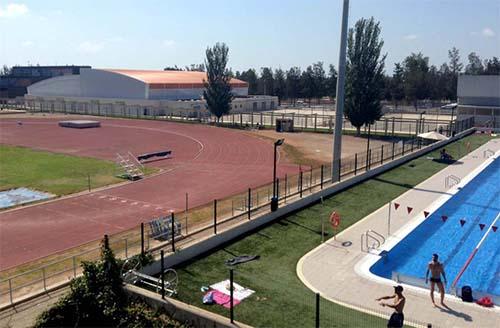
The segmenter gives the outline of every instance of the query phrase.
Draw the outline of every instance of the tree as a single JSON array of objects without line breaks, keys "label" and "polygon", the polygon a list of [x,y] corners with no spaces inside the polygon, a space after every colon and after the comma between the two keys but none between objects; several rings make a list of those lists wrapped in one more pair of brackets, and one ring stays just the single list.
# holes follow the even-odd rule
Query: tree
[{"label": "tree", "polygon": [[468,56],[469,63],[467,65],[465,71],[466,74],[473,75],[480,75],[484,73],[484,68],[480,58],[479,57],[475,52],[471,52]]},{"label": "tree", "polygon": [[11,70],[8,66],[4,64],[0,70],[0,76],[5,76],[10,75],[11,71]]},{"label": "tree", "polygon": [[291,67],[286,73],[286,87],[287,97],[291,99],[293,104],[295,105],[296,101],[296,100],[300,95],[300,83],[301,71],[299,67]]},{"label": "tree", "polygon": [[457,87],[458,75],[463,70],[463,65],[460,61],[460,57],[458,48],[453,47],[452,49],[448,51],[449,63],[450,76],[445,77],[446,85],[445,89],[447,89],[446,98],[452,100],[456,99],[457,93]]},{"label": "tree", "polygon": [[274,75],[274,87],[273,94],[278,97],[278,104],[281,105],[281,102],[286,93],[286,84],[285,75],[284,71],[280,68],[281,69],[276,69]]},{"label": "tree", "polygon": [[311,99],[315,96],[315,87],[314,74],[312,66],[308,66],[305,71],[303,71],[300,77],[300,92],[303,97],[308,99],[308,104],[310,107],[311,103]]},{"label": "tree", "polygon": [[254,95],[258,93],[258,80],[257,75],[254,69],[249,69],[246,71],[244,71],[240,73],[239,79],[243,80],[249,84],[248,90],[248,94],[250,95]]},{"label": "tree", "polygon": [[223,43],[217,43],[213,48],[207,47],[206,54],[205,66],[207,70],[207,81],[204,81],[205,89],[203,93],[204,98],[207,104],[207,107],[211,113],[215,115],[218,122],[222,115],[229,113],[231,106],[232,95],[230,83],[230,76],[226,67],[228,60],[228,47]]},{"label": "tree", "polygon": [[315,63],[314,63],[312,67],[313,75],[314,86],[313,95],[317,100],[318,104],[320,103],[320,99],[324,96],[326,95],[326,89],[327,85],[326,82],[327,80],[325,71],[323,67],[323,62],[319,61]]},{"label": "tree", "polygon": [[326,95],[332,98],[332,99],[336,97],[337,76],[337,72],[334,66],[335,65],[330,64],[329,69],[329,71],[326,83]]},{"label": "tree", "polygon": [[348,38],[346,91],[345,114],[351,123],[357,130],[359,136],[361,127],[366,124],[371,124],[382,116],[380,100],[382,95],[383,83],[383,76],[384,64],[386,56],[381,54],[382,49],[384,42],[380,38],[380,30],[379,22],[376,22],[372,16],[370,19],[361,19],[356,22],[355,27],[350,29]]},{"label": "tree", "polygon": [[407,99],[413,103],[416,111],[418,100],[426,99],[429,95],[428,81],[429,61],[428,57],[424,57],[422,53],[417,54],[413,53],[411,55],[405,58],[403,62],[404,80],[405,95]]},{"label": "tree", "polygon": [[259,90],[260,88],[259,94],[269,95],[273,93],[274,87],[274,80],[272,68],[266,67],[262,67],[261,70],[261,76],[259,80]]},{"label": "tree", "polygon": [[180,68],[176,65],[174,66],[168,66],[164,68],[164,71],[182,71],[182,68]]},{"label": "tree", "polygon": [[190,66],[185,66],[185,70],[188,71],[192,71],[205,72],[205,66],[202,62],[201,64],[190,64]]},{"label": "tree", "polygon": [[500,75],[500,62],[498,58],[496,57],[494,57],[490,60],[486,59],[485,62],[485,67],[484,74],[487,75]]},{"label": "tree", "polygon": [[395,63],[391,84],[391,96],[394,101],[396,109],[398,107],[398,103],[403,100],[405,96],[404,83],[404,73],[403,68],[400,63]]}]

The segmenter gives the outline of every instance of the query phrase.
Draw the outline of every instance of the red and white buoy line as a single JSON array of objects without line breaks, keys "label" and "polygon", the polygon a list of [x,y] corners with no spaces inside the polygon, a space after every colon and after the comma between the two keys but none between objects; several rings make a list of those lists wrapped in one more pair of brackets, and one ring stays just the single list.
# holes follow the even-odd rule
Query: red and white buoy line
[{"label": "red and white buoy line", "polygon": [[463,266],[454,280],[451,286],[451,290],[455,290],[456,285],[461,277],[468,267],[474,257],[490,232],[491,231],[496,231],[496,226],[493,226],[500,217],[500,211],[490,226],[476,246]]}]

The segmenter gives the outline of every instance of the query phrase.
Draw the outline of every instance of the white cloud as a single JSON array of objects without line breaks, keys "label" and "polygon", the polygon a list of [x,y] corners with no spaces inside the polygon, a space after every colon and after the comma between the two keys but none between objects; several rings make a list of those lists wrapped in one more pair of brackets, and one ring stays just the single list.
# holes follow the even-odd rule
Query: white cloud
[{"label": "white cloud", "polygon": [[103,48],[104,47],[103,43],[90,41],[84,41],[78,45],[78,50],[83,53],[88,54],[94,54],[100,52]]},{"label": "white cloud", "polygon": [[170,47],[174,45],[175,43],[175,41],[171,40],[164,40],[162,43],[164,47]]},{"label": "white cloud", "polygon": [[34,42],[29,40],[25,40],[27,41],[24,41],[20,44],[24,47],[30,47],[34,45]]},{"label": "white cloud", "polygon": [[13,18],[22,16],[28,13],[28,7],[24,4],[12,3],[10,3],[4,6],[0,6],[0,18]]},{"label": "white cloud", "polygon": [[113,36],[115,37],[110,37],[106,39],[108,42],[117,43],[124,42],[125,40],[125,38],[121,36]]},{"label": "white cloud", "polygon": [[414,40],[418,38],[418,36],[414,34],[407,34],[409,35],[405,35],[403,38],[403,39],[408,40]]},{"label": "white cloud", "polygon": [[494,37],[495,35],[495,33],[491,28],[488,27],[484,28],[481,32],[482,36],[490,38],[488,37]]}]

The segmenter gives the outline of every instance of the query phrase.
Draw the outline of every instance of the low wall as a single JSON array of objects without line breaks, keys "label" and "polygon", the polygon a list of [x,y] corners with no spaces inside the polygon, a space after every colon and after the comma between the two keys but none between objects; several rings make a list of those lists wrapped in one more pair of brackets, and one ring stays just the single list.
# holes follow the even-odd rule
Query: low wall
[{"label": "low wall", "polygon": [[[277,211],[265,214],[260,217],[241,224],[233,228],[205,238],[193,245],[178,251],[174,254],[165,257],[164,262],[165,268],[172,267],[193,259],[220,247],[242,236],[258,229],[289,214],[297,211],[319,201],[323,197],[328,197],[343,190],[405,163],[468,135],[473,133],[476,129],[472,128],[456,135],[455,137],[437,142],[405,156],[353,177],[338,183],[334,184],[329,187],[281,207]],[[149,275],[155,275],[161,271],[161,261],[156,261],[141,271]]]},{"label": "low wall", "polygon": [[174,319],[182,323],[186,323],[193,327],[202,328],[208,327],[215,328],[238,327],[252,327],[238,322],[231,323],[229,319],[220,315],[195,307],[173,299],[169,298],[162,299],[160,295],[151,291],[131,285],[126,284],[124,289],[128,296],[132,298],[139,298],[150,306],[155,309],[163,308]]}]

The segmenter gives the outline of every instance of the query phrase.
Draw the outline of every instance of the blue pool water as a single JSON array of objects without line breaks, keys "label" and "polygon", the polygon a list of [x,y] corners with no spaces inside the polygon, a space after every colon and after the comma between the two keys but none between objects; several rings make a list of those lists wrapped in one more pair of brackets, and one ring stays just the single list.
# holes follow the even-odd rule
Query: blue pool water
[{"label": "blue pool water", "polygon": [[[471,181],[447,201],[393,248],[388,253],[386,259],[381,259],[370,268],[371,273],[390,279],[393,272],[412,277],[424,279],[428,263],[433,253],[438,253],[441,261],[444,265],[449,288],[472,252],[500,211],[500,157],[491,163]],[[474,291],[496,295],[500,295],[500,218],[495,224],[499,229],[495,232],[491,231],[465,272],[457,284],[457,289],[465,285],[471,286]],[[449,217],[444,223],[441,217],[444,215]],[[466,221],[462,228],[460,223],[461,219]],[[485,224],[484,230],[480,229],[479,224]]]},{"label": "blue pool water", "polygon": [[54,195],[37,191],[32,190],[27,188],[15,188],[17,189],[12,189],[0,192],[0,209],[9,207],[21,204],[23,204],[35,201],[42,200],[54,197]]}]

